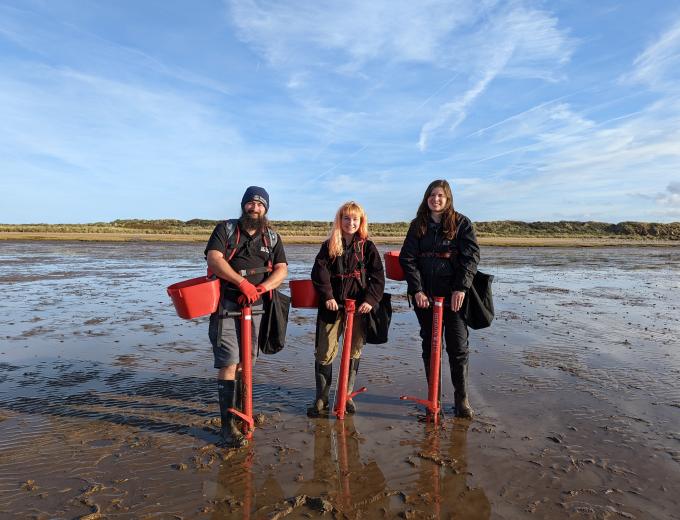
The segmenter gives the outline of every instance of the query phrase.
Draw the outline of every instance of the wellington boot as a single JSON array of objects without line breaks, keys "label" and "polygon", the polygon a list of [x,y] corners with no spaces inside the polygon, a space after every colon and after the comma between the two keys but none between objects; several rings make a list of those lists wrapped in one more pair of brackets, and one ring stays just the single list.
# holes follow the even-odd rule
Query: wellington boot
[{"label": "wellington boot", "polygon": [[469,403],[468,397],[461,398],[455,397],[455,416],[459,418],[470,419],[474,418],[474,412]]},{"label": "wellington boot", "polygon": [[239,448],[247,445],[248,441],[242,432],[238,428],[237,421],[233,413],[228,410],[231,408],[236,408],[237,402],[237,382],[233,380],[218,380],[218,391],[221,420],[221,440],[216,444],[220,447],[229,448]]},{"label": "wellington boot", "polygon": [[[350,362],[348,384],[347,390],[349,395],[353,392],[355,384],[357,374],[359,366],[360,358],[355,359],[351,359]],[[356,403],[351,399],[347,399],[345,409],[347,414],[352,414],[356,413],[357,409]]]},{"label": "wellington boot", "polygon": [[307,408],[307,415],[310,417],[317,417],[328,414],[329,410],[329,394],[332,381],[332,364],[325,365],[315,362],[315,374],[316,392],[315,399],[312,405]]},{"label": "wellington boot", "polygon": [[474,412],[470,405],[467,394],[468,384],[468,363],[460,364],[451,363],[451,371],[452,381],[454,388],[454,394],[455,416],[461,418],[468,419],[472,419],[474,415]]}]

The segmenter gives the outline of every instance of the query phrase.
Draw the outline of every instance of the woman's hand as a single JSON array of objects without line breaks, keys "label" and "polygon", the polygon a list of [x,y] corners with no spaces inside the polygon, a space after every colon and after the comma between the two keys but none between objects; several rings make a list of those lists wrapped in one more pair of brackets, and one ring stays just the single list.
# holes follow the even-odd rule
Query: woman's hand
[{"label": "woman's hand", "polygon": [[451,304],[451,310],[455,312],[459,311],[463,303],[465,296],[465,292],[461,291],[455,291],[452,293]]},{"label": "woman's hand", "polygon": [[365,314],[370,312],[372,308],[372,306],[365,302],[361,304],[357,310],[358,314]]},{"label": "woman's hand", "polygon": [[335,299],[330,299],[325,302],[325,305],[328,310],[332,311],[336,311],[340,308],[339,307]]},{"label": "woman's hand", "polygon": [[428,308],[429,306],[429,300],[427,297],[424,292],[420,291],[421,292],[416,293],[414,297],[415,297],[415,302],[417,307],[420,308]]}]

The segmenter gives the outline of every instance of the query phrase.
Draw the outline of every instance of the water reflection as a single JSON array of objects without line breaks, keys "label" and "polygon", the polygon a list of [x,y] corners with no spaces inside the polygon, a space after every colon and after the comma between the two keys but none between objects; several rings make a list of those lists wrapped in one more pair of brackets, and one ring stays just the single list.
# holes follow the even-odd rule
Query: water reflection
[{"label": "water reflection", "polygon": [[375,460],[364,462],[361,457],[360,446],[363,441],[350,416],[343,421],[316,420],[313,428],[314,444],[313,478],[303,483],[298,490],[298,495],[321,498],[325,503],[319,503],[319,509],[331,510],[348,518],[383,516],[389,511],[389,498],[391,494],[387,491],[385,477]]},{"label": "water reflection", "polygon": [[415,489],[406,496],[406,508],[416,518],[442,518],[489,519],[491,507],[488,499],[481,488],[471,488],[468,479],[466,446],[469,422],[455,421],[447,424],[445,429],[428,424],[419,443],[413,443],[416,450],[412,460],[418,459],[419,471]]},{"label": "water reflection", "polygon": [[255,446],[250,446],[243,450],[225,452],[226,456],[221,465],[212,495],[213,495],[211,520],[226,519],[240,519],[247,520],[258,517],[257,511],[270,505],[283,502],[285,498],[282,488],[274,476],[269,474],[260,485],[255,482]]}]

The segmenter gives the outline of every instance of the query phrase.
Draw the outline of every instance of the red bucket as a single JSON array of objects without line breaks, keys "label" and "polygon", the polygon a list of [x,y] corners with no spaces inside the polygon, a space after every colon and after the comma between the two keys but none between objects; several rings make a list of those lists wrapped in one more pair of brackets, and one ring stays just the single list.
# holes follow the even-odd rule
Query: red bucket
[{"label": "red bucket", "polygon": [[402,267],[399,262],[399,257],[400,251],[390,251],[385,253],[384,254],[385,266],[387,279],[388,278],[392,280],[401,281],[405,280],[405,276]]},{"label": "red bucket", "polygon": [[177,313],[179,317],[186,319],[191,319],[211,314],[217,310],[220,296],[220,279],[209,279],[204,276],[174,283],[167,288],[167,293],[171,297]]},{"label": "red bucket", "polygon": [[291,280],[289,283],[291,294],[291,305],[295,308],[317,308],[319,301],[318,294],[313,284],[312,280]]}]

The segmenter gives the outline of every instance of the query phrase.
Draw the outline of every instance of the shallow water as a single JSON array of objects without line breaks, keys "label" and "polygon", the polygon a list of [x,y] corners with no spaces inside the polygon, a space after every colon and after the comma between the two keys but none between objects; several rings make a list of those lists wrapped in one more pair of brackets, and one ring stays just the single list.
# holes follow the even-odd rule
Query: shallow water
[{"label": "shallow water", "polygon": [[[215,381],[205,319],[185,321],[176,316],[164,289],[168,284],[204,273],[202,245],[145,243],[123,244],[2,242],[0,250],[0,518],[74,518],[91,514],[125,518],[293,518],[321,515],[324,507],[338,518],[678,518],[680,482],[680,297],[680,254],[677,248],[483,248],[481,269],[495,275],[494,289],[497,317],[491,328],[471,333],[471,401],[478,415],[472,423],[448,418],[439,430],[418,422],[423,409],[399,399],[400,394],[426,395],[415,316],[404,301],[405,284],[389,281],[395,309],[389,344],[365,347],[358,382],[369,390],[356,398],[359,414],[342,421],[306,418],[304,411],[313,394],[314,310],[292,309],[287,348],[276,356],[261,356],[255,366],[254,408],[267,416],[250,447],[239,452],[216,449],[218,422]],[[308,277],[316,246],[287,246],[291,279]],[[453,392],[444,366],[443,401],[449,413]]]}]

